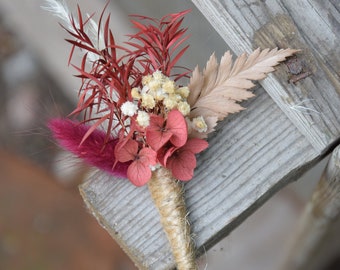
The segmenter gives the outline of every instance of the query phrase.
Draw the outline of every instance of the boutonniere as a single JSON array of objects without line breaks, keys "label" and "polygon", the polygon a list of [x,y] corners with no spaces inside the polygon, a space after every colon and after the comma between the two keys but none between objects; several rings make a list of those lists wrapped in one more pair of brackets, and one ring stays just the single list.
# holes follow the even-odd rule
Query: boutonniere
[{"label": "boutonniere", "polygon": [[[243,54],[234,61],[230,52],[226,52],[219,62],[213,54],[202,71],[197,67],[192,71],[187,67],[178,67],[177,63],[184,55],[189,46],[184,44],[188,41],[187,30],[181,27],[186,11],[167,15],[160,19],[134,15],[131,21],[136,31],[125,44],[116,44],[114,36],[110,28],[110,16],[104,17],[104,11],[96,24],[92,16],[84,17],[79,7],[76,17],[69,13],[66,6],[55,0],[47,0],[48,9],[63,20],[63,26],[70,36],[67,40],[71,45],[70,62],[76,48],[82,53],[82,60],[79,65],[74,65],[81,81],[78,104],[68,119],[60,118],[50,120],[48,125],[54,137],[62,147],[76,155],[90,165],[122,179],[114,181],[129,181],[137,187],[148,184],[151,195],[160,214],[162,224],[170,242],[178,269],[196,269],[194,245],[192,241],[183,194],[183,182],[189,181],[193,178],[196,165],[196,155],[208,147],[207,138],[219,122],[232,113],[236,113],[244,109],[238,102],[251,98],[253,94],[249,91],[255,84],[251,81],[264,79],[268,73],[274,71],[273,67],[297,51],[292,49],[257,49],[249,55]],[[81,116],[80,120],[73,120],[77,116]]]}]

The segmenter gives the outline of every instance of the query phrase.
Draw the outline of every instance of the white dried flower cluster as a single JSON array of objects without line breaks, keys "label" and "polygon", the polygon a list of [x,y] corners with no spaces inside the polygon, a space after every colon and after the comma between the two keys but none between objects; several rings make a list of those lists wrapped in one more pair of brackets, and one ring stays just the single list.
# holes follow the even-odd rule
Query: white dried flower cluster
[{"label": "white dried flower cluster", "polygon": [[208,127],[203,117],[204,116],[199,116],[197,117],[192,119],[191,123],[191,127],[195,130],[199,132],[206,132],[208,128]]},{"label": "white dried flower cluster", "polygon": [[152,75],[148,75],[143,77],[142,82],[142,89],[138,88],[134,88],[131,93],[133,98],[138,101],[141,101],[141,105],[145,110],[149,111],[153,110],[157,106],[162,106],[166,111],[170,111],[173,109],[177,109],[185,116],[189,114],[190,110],[190,106],[187,102],[187,98],[189,94],[189,90],[188,87],[178,87],[175,82],[166,76],[160,71],[155,71]]},{"label": "white dried flower cluster", "polygon": [[134,101],[128,101],[122,104],[121,110],[124,115],[131,116],[137,115],[136,120],[139,126],[146,127],[150,125],[150,114],[159,109],[168,112],[174,109],[178,109],[186,119],[189,127],[199,132],[207,132],[207,125],[202,115],[191,120],[188,117],[191,108],[187,101],[189,94],[189,88],[185,86],[183,87],[178,87],[174,81],[161,73],[161,71],[156,71],[151,75],[147,75],[142,78],[142,88],[135,88],[131,89],[131,95]]},{"label": "white dried flower cluster", "polygon": [[149,126],[150,122],[150,117],[148,113],[144,111],[140,111],[142,110],[138,111],[137,119],[136,119],[138,124],[142,127],[146,127]]},{"label": "white dried flower cluster", "polygon": [[134,103],[130,101],[128,101],[124,102],[121,106],[121,111],[123,115],[130,116],[130,117],[135,115],[138,109],[138,106]]}]

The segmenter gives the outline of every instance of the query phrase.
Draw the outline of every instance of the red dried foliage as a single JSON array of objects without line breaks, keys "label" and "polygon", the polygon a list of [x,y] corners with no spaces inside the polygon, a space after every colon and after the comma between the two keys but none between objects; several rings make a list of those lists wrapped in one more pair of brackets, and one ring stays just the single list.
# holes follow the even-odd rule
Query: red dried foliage
[{"label": "red dried foliage", "polygon": [[[186,10],[178,13],[166,15],[158,21],[156,19],[138,15],[133,15],[131,16],[140,20],[133,20],[131,21],[138,31],[135,35],[129,35],[133,42],[127,42],[127,44],[137,49],[132,53],[142,59],[138,59],[138,61],[144,68],[147,72],[148,75],[154,71],[159,70],[168,77],[173,76],[172,71],[178,61],[189,47],[189,44],[182,48],[181,45],[190,37],[185,34],[188,28],[182,28],[180,27],[183,21],[184,17],[191,10]],[[175,81],[181,77],[186,75],[189,72],[186,72],[176,75]],[[139,21],[144,21],[151,22],[148,24],[144,24]]]},{"label": "red dried foliage", "polygon": [[[98,48],[93,43],[86,32],[86,25],[92,17],[84,19],[82,12],[78,6],[77,21],[72,16],[70,19],[72,30],[65,29],[74,39],[66,39],[72,46],[69,59],[71,63],[75,47],[85,51],[80,66],[72,65],[78,70],[82,83],[79,93],[79,100],[76,108],[70,115],[78,115],[84,112],[84,118],[83,122],[94,121],[91,127],[83,137],[82,142],[99,126],[107,120],[107,139],[114,130],[121,134],[125,134],[127,130],[126,117],[121,112],[120,107],[125,101],[132,100],[131,93],[131,88],[141,86],[142,77],[159,69],[166,76],[172,77],[176,80],[187,75],[190,71],[186,69],[183,73],[172,74],[176,64],[189,46],[181,46],[189,37],[185,35],[186,29],[181,28],[184,16],[189,10],[165,16],[159,20],[147,17],[134,15],[133,25],[139,31],[135,34],[129,35],[130,41],[123,46],[117,45],[112,32],[109,27],[110,21],[110,15],[103,21],[106,6],[101,14],[98,24],[98,36],[103,35],[105,48]],[[90,68],[86,67],[90,53],[98,58],[92,62]],[[117,51],[121,51],[123,56],[117,57]]]}]

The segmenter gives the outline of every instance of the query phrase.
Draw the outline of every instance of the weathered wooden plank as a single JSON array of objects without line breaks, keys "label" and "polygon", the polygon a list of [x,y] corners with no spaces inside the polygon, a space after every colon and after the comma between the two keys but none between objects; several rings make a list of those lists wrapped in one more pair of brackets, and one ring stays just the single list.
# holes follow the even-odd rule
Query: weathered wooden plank
[{"label": "weathered wooden plank", "polygon": [[[314,54],[306,44],[303,36],[295,25],[291,18],[285,15],[277,15],[271,22],[266,24],[254,33],[254,45],[261,47],[268,47],[275,46],[300,48],[302,51],[296,60],[300,64],[303,72],[309,72],[311,76],[302,81],[295,84],[279,78],[284,78],[284,76],[277,76],[278,81],[283,85],[286,92],[290,96],[284,97],[275,97],[276,100],[280,100],[286,106],[285,111],[296,111],[297,115],[305,125],[303,133],[308,137],[313,145],[317,143],[311,132],[311,125],[315,126],[318,130],[318,135],[325,147],[333,141],[337,139],[339,134],[339,120],[337,116],[340,108],[339,97],[337,91],[340,87],[339,81],[333,79],[335,72],[326,66],[322,57],[318,54]],[[280,68],[278,73],[286,74],[287,67]],[[292,77],[298,75],[290,75]]]},{"label": "weathered wooden plank", "polygon": [[[244,51],[250,51],[255,47],[264,47],[273,46],[302,48],[302,53],[300,57],[305,63],[305,70],[312,72],[311,76],[295,84],[289,84],[272,76],[260,83],[275,101],[281,109],[305,136],[318,151],[323,152],[331,142],[338,139],[340,128],[338,115],[340,106],[339,94],[340,90],[339,72],[340,68],[339,52],[339,35],[336,35],[339,27],[338,20],[331,17],[324,18],[317,8],[322,8],[321,2],[305,0],[296,2],[292,1],[261,1],[239,0],[232,1],[216,0],[212,1],[192,0],[213,25],[233,51],[238,54]],[[336,5],[340,5],[333,2],[326,7],[332,10],[333,17],[338,14]]]},{"label": "weathered wooden plank", "polygon": [[[199,164],[195,174],[195,178],[186,185],[186,198],[195,241],[201,253],[226,235],[241,222],[266,199],[289,181],[294,179],[320,157],[310,144],[275,104],[269,96],[263,89],[259,88],[256,92],[257,97],[248,104],[249,108],[221,125],[216,133],[210,141],[211,147],[199,157]],[[81,186],[81,191],[85,201],[92,213],[132,258],[138,267],[142,269],[171,269],[173,265],[170,249],[165,235],[159,222],[159,217],[149,195],[147,188],[136,188],[126,180],[113,178],[102,173],[97,173],[89,177],[89,181]]]}]

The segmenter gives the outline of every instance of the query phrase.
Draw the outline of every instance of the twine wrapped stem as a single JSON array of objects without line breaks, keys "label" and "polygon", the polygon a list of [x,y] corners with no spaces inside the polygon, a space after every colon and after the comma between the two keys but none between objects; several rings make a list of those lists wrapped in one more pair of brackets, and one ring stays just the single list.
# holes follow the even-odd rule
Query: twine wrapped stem
[{"label": "twine wrapped stem", "polygon": [[197,267],[195,259],[194,246],[191,238],[190,227],[187,218],[187,214],[183,191],[183,184],[172,176],[171,172],[165,168],[162,167],[153,172],[152,178],[149,182],[149,190],[161,217],[161,223],[170,243],[174,258],[176,262],[178,270],[196,270]]}]

